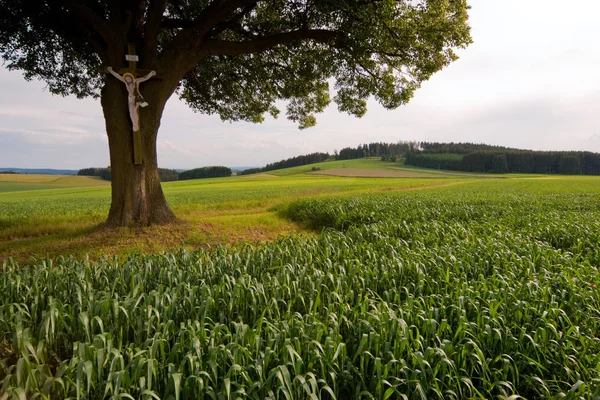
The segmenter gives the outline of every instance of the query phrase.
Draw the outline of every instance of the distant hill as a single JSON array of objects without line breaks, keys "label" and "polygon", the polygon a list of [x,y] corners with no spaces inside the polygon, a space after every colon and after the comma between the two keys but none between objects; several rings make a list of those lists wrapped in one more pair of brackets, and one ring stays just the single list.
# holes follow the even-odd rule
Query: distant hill
[{"label": "distant hill", "polygon": [[17,168],[4,168],[0,167],[0,173],[5,171],[12,172],[16,172],[26,174],[38,174],[59,175],[76,175],[79,170],[47,169],[39,169]]},{"label": "distant hill", "polygon": [[261,168],[251,168],[237,173],[241,175],[252,174],[308,165],[325,161],[337,161],[357,159],[379,158],[383,161],[396,162],[423,168],[482,173],[527,173],[577,175],[600,175],[600,154],[584,151],[543,151],[527,150],[477,143],[463,143],[415,142],[401,141],[397,143],[377,142],[344,148],[332,155],[327,153],[315,153],[294,157],[269,164]]}]

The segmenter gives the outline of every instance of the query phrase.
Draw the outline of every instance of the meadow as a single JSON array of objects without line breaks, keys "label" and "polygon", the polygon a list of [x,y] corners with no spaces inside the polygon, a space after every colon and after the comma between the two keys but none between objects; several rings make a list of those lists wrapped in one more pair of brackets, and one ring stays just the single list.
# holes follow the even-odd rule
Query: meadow
[{"label": "meadow", "polygon": [[[165,183],[166,195],[188,230],[182,248],[151,254],[123,254],[120,247],[98,242],[98,247],[112,255],[68,256],[4,261],[0,284],[0,398],[263,399],[334,399],[595,398],[600,396],[600,183],[599,177],[515,176],[503,179],[451,176],[436,178],[345,178],[283,173],[278,177],[266,176]],[[85,244],[94,233],[82,222],[92,216],[92,226],[105,216],[108,190],[95,188],[37,190],[35,208],[26,191],[3,193],[0,202],[2,240],[18,236],[17,242],[42,238],[39,250],[69,241],[51,228],[53,219],[60,226],[80,223]],[[137,245],[154,237],[137,230],[120,232]],[[241,230],[233,244],[192,228],[197,225],[228,237]],[[3,244],[2,255],[10,255],[10,245]],[[215,240],[210,246],[199,245],[206,239]],[[269,231],[264,240],[255,230]],[[72,249],[83,251],[81,242]]]},{"label": "meadow", "polygon": [[[108,182],[88,177],[21,176],[0,174],[0,188],[3,183],[13,185],[13,191],[0,192],[0,261],[9,257],[24,263],[33,258],[71,254],[81,257],[87,255],[94,259],[103,255],[128,254],[135,251],[154,252],[177,249],[182,245],[189,249],[241,242],[269,240],[304,228],[279,217],[275,207],[298,198],[339,193],[363,193],[373,191],[404,190],[414,188],[449,184],[464,181],[462,175],[436,176],[429,179],[413,178],[408,179],[332,177],[303,174],[304,170],[288,169],[266,174],[237,177],[170,182],[163,184],[166,197],[181,222],[173,226],[154,228],[129,228],[107,232],[101,229],[110,205],[110,186]],[[348,166],[388,170],[391,163],[383,163],[378,160],[358,160],[347,162]]]}]

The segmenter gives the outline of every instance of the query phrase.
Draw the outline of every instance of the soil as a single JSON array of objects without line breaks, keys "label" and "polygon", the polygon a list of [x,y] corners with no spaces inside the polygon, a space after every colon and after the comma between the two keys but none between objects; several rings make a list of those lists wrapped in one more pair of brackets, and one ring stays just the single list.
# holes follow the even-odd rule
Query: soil
[{"label": "soil", "polygon": [[435,177],[435,174],[431,174],[419,172],[404,171],[375,170],[356,168],[335,168],[326,170],[316,171],[309,172],[309,173],[319,175],[324,175],[348,177],[375,177],[404,178],[418,178]]}]

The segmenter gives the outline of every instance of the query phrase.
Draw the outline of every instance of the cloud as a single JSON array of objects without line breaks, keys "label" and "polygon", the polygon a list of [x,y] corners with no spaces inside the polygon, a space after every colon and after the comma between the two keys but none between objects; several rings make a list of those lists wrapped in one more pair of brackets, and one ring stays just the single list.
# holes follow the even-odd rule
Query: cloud
[{"label": "cloud", "polygon": [[52,127],[45,129],[6,129],[0,128],[0,135],[16,135],[21,136],[24,141],[33,144],[59,147],[71,145],[75,144],[88,143],[101,140],[102,136],[97,133],[90,132],[79,127],[63,125]]},{"label": "cloud", "polygon": [[179,155],[196,156],[197,154],[187,149],[181,147],[168,140],[163,140],[157,139],[157,147],[158,151],[162,154],[175,153],[173,154]]},{"label": "cloud", "polygon": [[530,99],[517,102],[505,103],[496,107],[486,106],[474,109],[471,114],[449,129],[449,135],[453,137],[464,137],[469,141],[511,146],[521,148],[540,150],[577,150],[600,151],[600,140],[594,139],[600,137],[595,133],[600,132],[600,122],[595,114],[600,105],[600,98],[594,95],[575,99],[564,99],[557,101],[542,99]]},{"label": "cloud", "polygon": [[99,140],[95,138],[91,140],[72,140],[72,136],[67,135],[44,133],[24,130],[15,132],[0,128],[0,163],[2,167],[33,168],[45,168],[78,169],[87,167],[108,165],[108,145],[107,140]]}]

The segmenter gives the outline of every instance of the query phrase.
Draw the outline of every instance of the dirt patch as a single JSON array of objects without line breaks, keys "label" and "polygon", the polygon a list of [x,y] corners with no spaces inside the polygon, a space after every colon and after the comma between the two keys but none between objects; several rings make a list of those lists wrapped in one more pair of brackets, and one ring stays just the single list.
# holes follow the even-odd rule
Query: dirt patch
[{"label": "dirt patch", "polygon": [[[434,170],[430,172],[426,171],[414,171],[416,172],[434,175],[438,176],[456,176],[478,178],[506,178],[504,177],[493,174],[489,174],[478,172],[465,172],[445,170]],[[390,167],[391,169],[405,171],[411,171],[404,168],[394,167]]]},{"label": "dirt patch", "polygon": [[254,173],[256,174],[242,175],[238,175],[238,177],[249,178],[247,179],[266,178],[279,178],[279,176],[277,175],[266,173]]},{"label": "dirt patch", "polygon": [[387,178],[385,177],[394,178],[420,178],[435,177],[435,175],[421,172],[403,171],[375,170],[356,168],[335,168],[326,170],[310,172],[310,174],[349,177],[380,177]]}]

